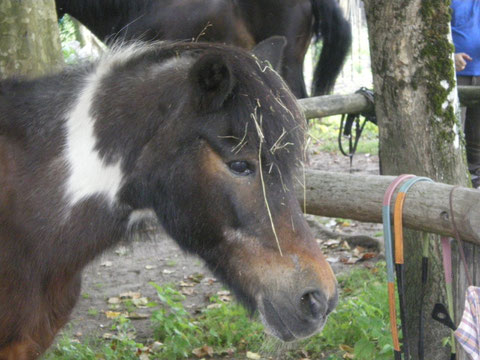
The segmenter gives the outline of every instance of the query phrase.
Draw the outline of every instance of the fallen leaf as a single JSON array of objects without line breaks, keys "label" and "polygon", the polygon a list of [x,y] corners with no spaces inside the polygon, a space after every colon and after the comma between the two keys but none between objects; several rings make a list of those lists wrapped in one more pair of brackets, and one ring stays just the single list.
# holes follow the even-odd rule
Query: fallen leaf
[{"label": "fallen leaf", "polygon": [[208,285],[212,285],[218,281],[216,278],[206,278],[205,280]]},{"label": "fallen leaf", "polygon": [[107,267],[111,267],[113,264],[113,262],[111,261],[106,261],[102,263],[101,262],[101,266]]},{"label": "fallen leaf", "polygon": [[362,257],[362,255],[369,251],[365,248],[360,246],[356,246],[353,250],[353,255],[357,257]]},{"label": "fallen leaf", "polygon": [[354,256],[350,256],[352,257],[349,257],[346,263],[347,264],[351,265],[352,264],[356,264],[359,260],[360,262],[360,258]]},{"label": "fallen leaf", "polygon": [[179,284],[180,287],[193,287],[197,284],[190,282],[181,281]]},{"label": "fallen leaf", "polygon": [[121,246],[115,250],[115,253],[120,256],[123,256],[127,254],[128,252],[128,248],[124,246]]},{"label": "fallen leaf", "polygon": [[141,297],[141,293],[137,292],[133,292],[129,291],[129,292],[122,293],[119,295],[121,300],[130,299],[137,299]]},{"label": "fallen leaf", "polygon": [[194,349],[192,352],[196,357],[201,358],[206,357],[204,356],[212,357],[213,355],[213,348],[212,348],[209,346],[205,345],[201,347]]},{"label": "fallen leaf", "polygon": [[326,258],[327,262],[332,263],[336,263],[340,261],[341,260],[337,257],[328,257]]},{"label": "fallen leaf", "polygon": [[261,356],[259,354],[248,351],[247,350],[246,356],[248,359],[257,360],[261,359]]},{"label": "fallen leaf", "polygon": [[192,288],[184,288],[179,292],[182,294],[188,296],[192,296],[195,292],[196,291]]},{"label": "fallen leaf", "polygon": [[171,274],[175,272],[174,270],[163,269],[162,273],[165,274]]},{"label": "fallen leaf", "polygon": [[207,305],[207,309],[217,309],[222,307],[222,304],[216,303],[212,304]]},{"label": "fallen leaf", "polygon": [[103,339],[108,340],[112,339],[114,335],[110,333],[104,333],[102,336]]},{"label": "fallen leaf", "polygon": [[361,260],[366,260],[374,258],[377,256],[377,253],[373,252],[367,252],[362,255]]},{"label": "fallen leaf", "polygon": [[226,302],[231,302],[233,298],[232,297],[230,291],[226,290],[220,290],[222,291],[218,291],[217,294],[220,300],[223,302],[228,303]]},{"label": "fallen leaf", "polygon": [[360,259],[356,257],[352,256],[348,257],[349,258],[344,257],[340,258],[340,262],[341,262],[348,265],[356,264]]},{"label": "fallen leaf", "polygon": [[126,316],[128,319],[135,320],[142,320],[150,318],[148,317],[150,316],[146,314],[142,314],[134,312],[131,312],[126,315]]},{"label": "fallen leaf", "polygon": [[148,270],[156,269],[158,267],[154,265],[145,265],[145,269]]},{"label": "fallen leaf", "polygon": [[350,346],[345,344],[341,344],[340,346],[339,344],[339,348],[343,351],[352,353],[354,352],[354,348]]},{"label": "fallen leaf", "polygon": [[220,355],[224,355],[233,356],[233,355],[236,351],[236,349],[234,348],[229,348],[228,349],[220,350],[222,351],[218,354]]},{"label": "fallen leaf", "polygon": [[340,244],[340,240],[332,239],[330,239],[328,240],[324,242],[323,241],[323,245],[328,247],[339,246]]},{"label": "fallen leaf", "polygon": [[121,301],[122,300],[118,297],[110,297],[110,299],[109,297],[107,301],[108,303],[109,304],[119,304]]},{"label": "fallen leaf", "polygon": [[156,352],[160,351],[162,349],[163,345],[164,344],[158,341],[156,341],[151,344],[151,351]]},{"label": "fallen leaf", "polygon": [[195,273],[188,276],[188,279],[196,283],[200,283],[203,278],[204,278],[204,274],[200,273]]},{"label": "fallen leaf", "polygon": [[110,319],[114,319],[118,317],[122,314],[121,312],[109,311],[105,311],[105,316]]},{"label": "fallen leaf", "polygon": [[144,308],[147,307],[148,301],[149,303],[148,298],[144,297],[139,297],[141,298],[134,298],[133,297],[132,302],[136,307],[140,308]]}]

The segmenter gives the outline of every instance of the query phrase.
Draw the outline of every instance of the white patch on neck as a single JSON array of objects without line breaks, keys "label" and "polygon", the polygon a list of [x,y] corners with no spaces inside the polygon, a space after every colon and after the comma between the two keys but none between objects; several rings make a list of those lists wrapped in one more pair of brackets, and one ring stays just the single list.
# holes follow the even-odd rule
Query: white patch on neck
[{"label": "white patch on neck", "polygon": [[71,206],[82,200],[94,195],[103,195],[113,204],[122,182],[123,176],[120,165],[120,160],[113,164],[106,164],[95,147],[97,140],[94,133],[95,120],[90,113],[96,90],[102,78],[108,73],[110,68],[107,63],[98,66],[94,72],[88,76],[86,83],[72,110],[67,116],[66,127],[67,133],[65,153],[70,172],[66,184],[66,195]]},{"label": "white patch on neck", "polygon": [[[147,44],[143,43],[134,43],[130,45],[118,48],[114,48],[104,55],[93,72],[86,79],[85,84],[71,111],[66,117],[66,126],[67,134],[65,150],[65,155],[70,171],[66,184],[66,195],[70,206],[93,195],[104,195],[112,205],[115,201],[123,180],[123,174],[121,168],[121,159],[114,163],[108,164],[101,158],[99,153],[95,148],[97,141],[94,130],[95,119],[91,116],[91,108],[95,94],[103,78],[111,72],[113,68],[155,47],[158,43]],[[184,63],[175,58],[159,66],[157,71],[164,71],[174,66],[178,66]]]}]

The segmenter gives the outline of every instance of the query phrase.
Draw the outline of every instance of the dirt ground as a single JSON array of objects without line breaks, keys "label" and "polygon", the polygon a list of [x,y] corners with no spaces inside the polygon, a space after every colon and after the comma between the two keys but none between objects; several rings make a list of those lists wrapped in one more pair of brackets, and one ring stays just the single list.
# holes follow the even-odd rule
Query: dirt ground
[{"label": "dirt ground", "polygon": [[[112,320],[107,317],[109,311],[115,311],[115,299],[123,295],[144,298],[156,301],[156,291],[148,282],[161,284],[189,285],[180,288],[186,295],[186,307],[193,312],[206,306],[209,297],[222,289],[222,285],[216,281],[200,259],[183,253],[173,241],[160,232],[154,240],[136,242],[126,247],[120,247],[102,255],[84,271],[83,279],[82,296],[73,313],[71,322],[65,329],[68,335],[80,339],[90,336],[109,336]],[[363,266],[379,258],[377,249],[351,248],[335,239],[327,238],[317,238],[336,274],[343,272],[357,266]],[[332,219],[320,218],[315,220],[330,230],[350,234],[378,236],[382,225],[340,221]],[[310,156],[310,168],[343,172],[349,172],[349,159],[340,155],[323,153]],[[152,309],[136,307],[133,324],[137,331],[137,341],[148,342],[153,337],[149,319]],[[361,173],[378,174],[378,157],[360,154],[355,157],[353,165],[353,172]]]}]

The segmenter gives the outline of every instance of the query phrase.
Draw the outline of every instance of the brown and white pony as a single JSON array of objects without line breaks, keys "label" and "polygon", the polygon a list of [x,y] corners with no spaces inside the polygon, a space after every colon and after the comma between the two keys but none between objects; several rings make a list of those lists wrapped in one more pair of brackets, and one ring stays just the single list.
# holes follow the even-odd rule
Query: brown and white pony
[{"label": "brown and white pony", "polygon": [[[35,359],[48,348],[59,329],[67,323],[80,291],[82,269],[102,252],[116,245],[150,216],[155,216],[175,241],[186,251],[198,254],[249,310],[258,311],[269,332],[286,341],[308,336],[321,329],[337,301],[336,279],[314,239],[302,215],[293,190],[296,165],[302,153],[305,120],[293,96],[277,73],[250,54],[240,49],[211,43],[165,43],[134,45],[114,50],[99,61],[36,80],[8,80],[0,82],[0,360]],[[272,64],[278,64],[284,39],[275,38],[259,45],[255,51],[258,57],[267,56]]]}]

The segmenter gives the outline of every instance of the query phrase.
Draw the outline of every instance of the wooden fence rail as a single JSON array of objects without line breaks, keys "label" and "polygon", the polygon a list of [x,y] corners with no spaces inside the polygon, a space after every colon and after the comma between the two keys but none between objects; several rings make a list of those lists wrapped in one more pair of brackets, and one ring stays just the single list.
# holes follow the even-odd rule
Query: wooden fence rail
[{"label": "wooden fence rail", "polygon": [[[366,175],[355,175],[314,170],[306,170],[306,190],[299,185],[296,189],[298,201],[303,205],[306,199],[306,212],[310,214],[329,217],[338,217],[367,222],[382,223],[382,205],[384,193],[388,186],[395,178],[394,176]],[[452,186],[439,183],[419,182],[412,187],[406,196],[403,223],[405,227],[448,236],[454,236],[450,221],[449,196]],[[455,190],[454,195],[453,210],[457,226],[462,239],[480,245],[480,191],[461,187]]]},{"label": "wooden fence rail", "polygon": [[[330,95],[301,99],[299,100],[300,104],[304,111],[307,119],[316,118],[347,113],[358,113],[368,111],[373,111],[372,105],[368,102],[364,96],[360,94],[354,93],[355,94],[339,95]],[[466,106],[480,103],[480,86],[458,86],[458,93],[461,104]]]}]

